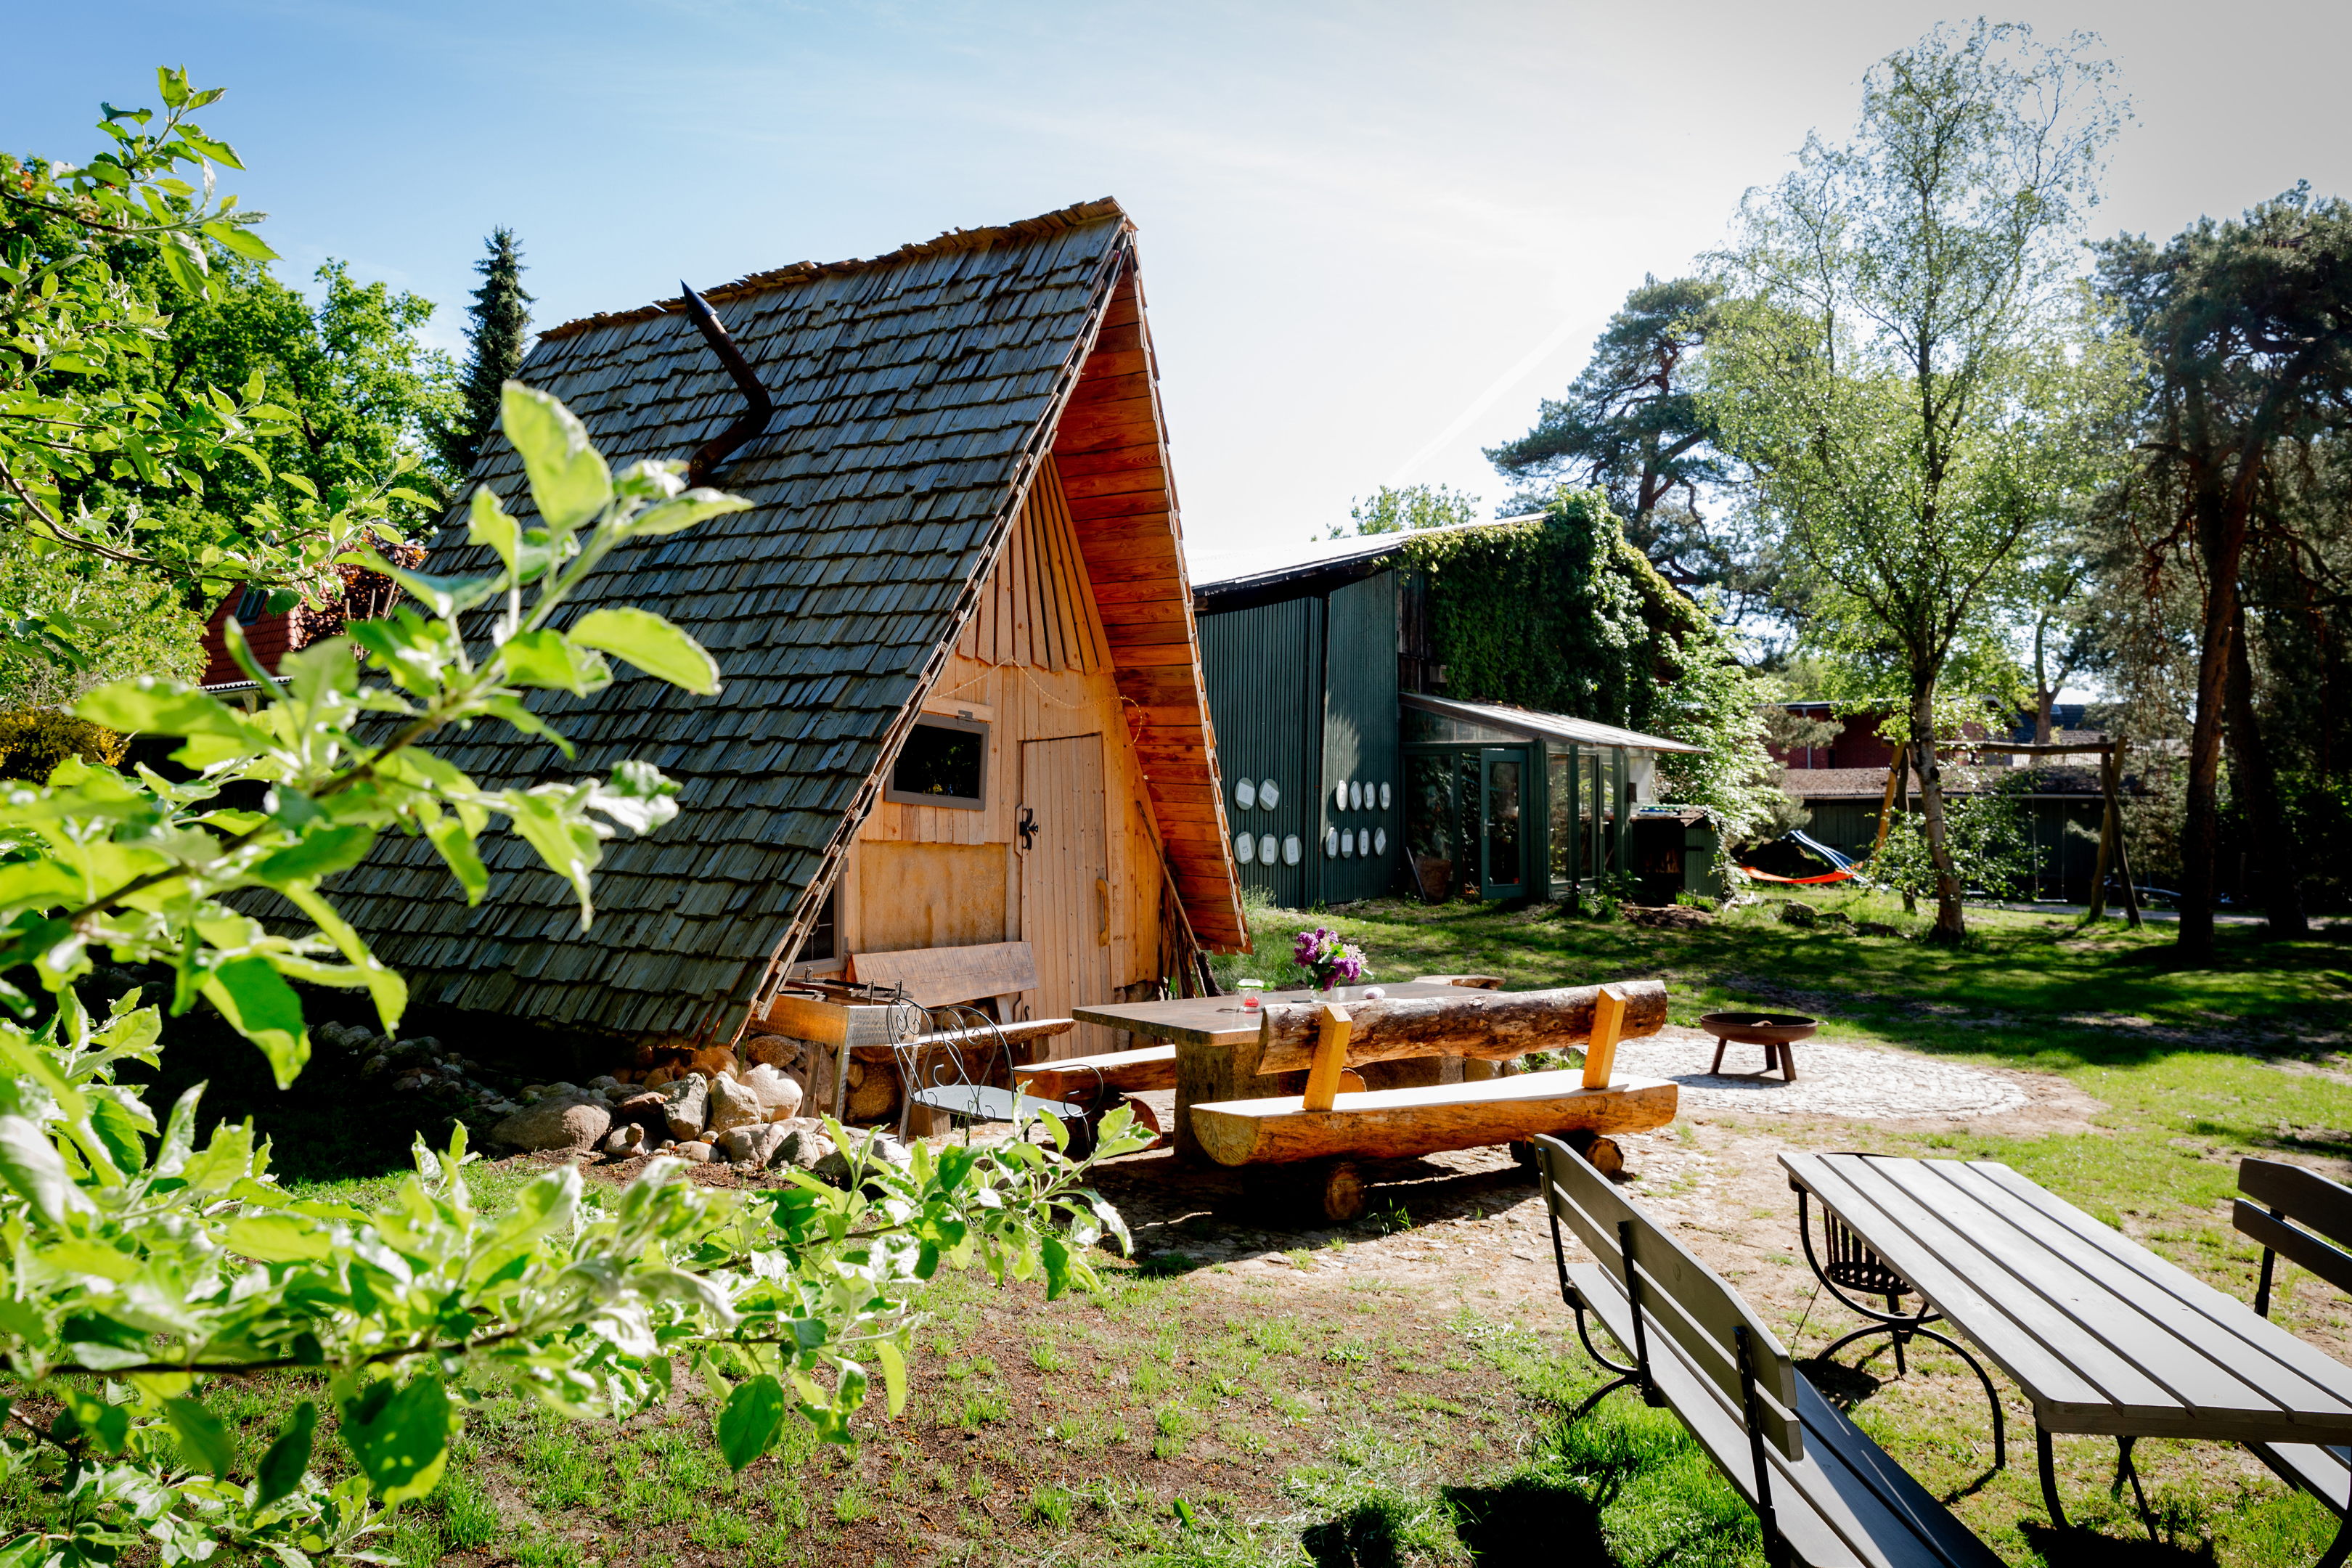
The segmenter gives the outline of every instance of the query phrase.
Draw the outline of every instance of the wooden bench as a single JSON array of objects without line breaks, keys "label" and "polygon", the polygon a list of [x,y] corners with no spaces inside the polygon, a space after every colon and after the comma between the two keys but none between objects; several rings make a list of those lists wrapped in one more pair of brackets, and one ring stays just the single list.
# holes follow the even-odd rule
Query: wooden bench
[{"label": "wooden bench", "polygon": [[[2352,1292],[2352,1254],[2343,1244],[2352,1238],[2352,1189],[2299,1166],[2249,1157],[2242,1160],[2233,1217],[2236,1228],[2263,1247],[2252,1309],[2268,1318],[2277,1258],[2283,1256],[2342,1290]],[[2247,1447],[2282,1479],[2311,1493],[2340,1518],[2338,1536],[2320,1562],[2320,1568],[2339,1568],[2352,1549],[2352,1447],[2330,1445],[2253,1443]]]},{"label": "wooden bench", "polygon": [[[1328,1221],[1340,1224],[1361,1215],[1364,1200],[1361,1158],[1394,1158],[1524,1142],[1537,1135],[1648,1130],[1672,1121],[1678,1104],[1675,1082],[1613,1076],[1613,1054],[1619,1038],[1656,1033],[1667,1016],[1664,984],[1649,980],[1615,986],[1375,1000],[1350,1004],[1268,1003],[1260,1025],[1258,1075],[1307,1071],[1302,1094],[1194,1103],[1190,1110],[1192,1133],[1210,1158],[1225,1166],[1308,1165],[1302,1181]],[[1588,1045],[1585,1068],[1411,1088],[1345,1090],[1349,1068],[1380,1061],[1446,1055],[1496,1061],[1580,1044]]]},{"label": "wooden bench", "polygon": [[[1722,1279],[1560,1141],[1545,1135],[1536,1141],[1563,1300],[1575,1311],[1578,1335],[1593,1359],[1615,1375],[1570,1416],[1578,1420],[1613,1390],[1633,1388],[1650,1405],[1670,1408],[1759,1515],[1768,1563],[1824,1568],[1991,1568],[2000,1561],[1927,1490],[1799,1374],[1788,1352],[1749,1307]],[[1594,1346],[1585,1321],[1589,1312],[1630,1360],[1612,1359]],[[1598,1261],[1569,1263],[1570,1237]]]}]

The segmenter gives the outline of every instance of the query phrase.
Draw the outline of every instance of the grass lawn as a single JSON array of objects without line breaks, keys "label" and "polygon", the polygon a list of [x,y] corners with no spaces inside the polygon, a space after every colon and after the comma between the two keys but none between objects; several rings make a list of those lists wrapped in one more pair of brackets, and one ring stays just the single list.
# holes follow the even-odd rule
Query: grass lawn
[{"label": "grass lawn", "polygon": [[[1532,1187],[1495,1167],[1412,1186],[1349,1230],[1270,1236],[1216,1201],[1163,1205],[1144,1259],[1111,1268],[1104,1293],[1047,1305],[1035,1291],[958,1280],[938,1290],[908,1415],[866,1421],[856,1449],[793,1449],[730,1477],[692,1399],[615,1430],[570,1422],[506,1398],[478,1409],[439,1494],[403,1511],[390,1548],[407,1563],[634,1568],[785,1563],[1443,1564],[1557,1560],[1633,1564],[1760,1563],[1752,1519],[1669,1417],[1621,1396],[1573,1428],[1561,1418],[1598,1380],[1557,1300]],[[1318,918],[1365,946],[1379,978],[1483,970],[1515,988],[1654,974],[1669,980],[1675,1023],[1727,1004],[1796,1007],[1829,1017],[1834,1036],[2063,1078],[2090,1111],[2064,1129],[1695,1118],[1652,1138],[1643,1197],[1674,1194],[1690,1241],[1768,1314],[1801,1358],[1850,1327],[1789,1252],[1791,1208],[1757,1172],[1777,1147],[1840,1147],[2000,1158],[2242,1299],[2255,1255],[2226,1228],[2236,1158],[2264,1152],[2346,1175],[2352,1137],[2352,1077],[2336,1059],[2352,1011],[2352,947],[2339,937],[2275,945],[2228,930],[2214,968],[2176,972],[2163,963],[2166,931],[2093,932],[2034,914],[1971,914],[1979,933],[1961,951],[1785,925],[1754,907],[1688,933],[1530,911],[1380,903],[1312,918],[1254,910],[1259,955],[1221,967],[1285,984],[1291,932]],[[1822,1379],[1873,1434],[2011,1563],[2308,1564],[2331,1533],[2324,1510],[2272,1483],[2234,1448],[2146,1442],[2138,1454],[2171,1542],[2152,1546],[2108,1489],[2113,1447],[2060,1440],[2069,1510],[2094,1533],[2053,1542],[2042,1530],[2027,1414],[2011,1397],[2011,1469],[1987,1480],[1982,1397],[1948,1356],[1927,1354],[1899,1382],[1854,1372],[1853,1352]],[[2339,1355],[2352,1355],[2342,1299],[2289,1268],[2279,1318]],[[240,1413],[256,1447],[293,1390],[255,1387]],[[1840,895],[1810,897],[1818,909],[1900,922],[1900,914]],[[44,1502],[16,1479],[0,1489],[0,1510],[23,1519]]]}]

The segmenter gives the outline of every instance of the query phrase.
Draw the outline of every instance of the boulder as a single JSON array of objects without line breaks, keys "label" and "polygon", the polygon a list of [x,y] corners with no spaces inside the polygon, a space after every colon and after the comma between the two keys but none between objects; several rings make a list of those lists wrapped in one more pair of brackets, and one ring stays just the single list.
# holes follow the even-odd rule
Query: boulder
[{"label": "boulder", "polygon": [[491,1131],[497,1142],[528,1152],[593,1148],[606,1137],[611,1126],[611,1113],[602,1105],[582,1100],[549,1097],[501,1120]]},{"label": "boulder", "polygon": [[617,1099],[613,1110],[616,1121],[627,1121],[641,1124],[652,1137],[664,1138],[668,1137],[667,1111],[668,1103],[664,1095],[656,1092],[638,1091]]},{"label": "boulder", "polygon": [[800,1084],[773,1065],[764,1063],[750,1067],[740,1080],[743,1089],[753,1096],[762,1109],[764,1120],[773,1122],[786,1121],[796,1116],[803,1100],[803,1092]]},{"label": "boulder", "polygon": [[624,1160],[635,1158],[644,1153],[646,1142],[646,1129],[636,1121],[620,1123],[607,1135],[601,1146],[603,1152],[614,1159]]},{"label": "boulder", "polygon": [[1820,913],[1810,905],[1794,901],[1781,901],[1776,910],[1776,917],[1783,923],[1801,928],[1812,928],[1818,923]]},{"label": "boulder", "polygon": [[797,1118],[788,1121],[771,1123],[770,1128],[782,1133],[778,1149],[772,1162],[778,1165],[791,1165],[812,1171],[835,1152],[835,1146],[824,1131],[821,1121],[814,1118]]},{"label": "boulder", "polygon": [[687,1071],[698,1072],[714,1080],[723,1076],[732,1077],[739,1065],[731,1048],[723,1045],[711,1045],[697,1049],[688,1062]]},{"label": "boulder", "polygon": [[1896,926],[1885,922],[1864,921],[1854,923],[1855,934],[1871,937],[1899,937],[1902,933]]},{"label": "boulder", "polygon": [[696,1139],[707,1124],[709,1110],[709,1093],[701,1079],[690,1075],[674,1080],[662,1090],[666,1103],[664,1112],[666,1127],[673,1136],[682,1141]]},{"label": "boulder", "polygon": [[911,1163],[911,1153],[898,1139],[888,1134],[877,1131],[868,1135],[861,1144],[835,1150],[820,1158],[811,1168],[814,1173],[831,1185],[845,1188],[848,1185],[851,1170],[862,1148],[864,1167],[869,1171],[881,1164],[902,1166]]},{"label": "boulder", "polygon": [[709,1163],[713,1160],[715,1152],[713,1145],[708,1142],[696,1140],[679,1142],[666,1152],[670,1154],[691,1163]]},{"label": "boulder", "polygon": [[778,1035],[754,1035],[745,1040],[742,1049],[744,1058],[754,1067],[763,1065],[787,1070],[799,1063],[806,1052],[806,1043],[795,1037]]},{"label": "boulder", "polygon": [[731,1163],[762,1169],[773,1163],[790,1134],[787,1130],[780,1126],[765,1123],[735,1127],[718,1135],[714,1144],[719,1155]]},{"label": "boulder", "polygon": [[756,1125],[769,1120],[766,1109],[753,1092],[729,1077],[722,1076],[712,1079],[708,1091],[709,1110],[707,1128],[714,1133]]}]

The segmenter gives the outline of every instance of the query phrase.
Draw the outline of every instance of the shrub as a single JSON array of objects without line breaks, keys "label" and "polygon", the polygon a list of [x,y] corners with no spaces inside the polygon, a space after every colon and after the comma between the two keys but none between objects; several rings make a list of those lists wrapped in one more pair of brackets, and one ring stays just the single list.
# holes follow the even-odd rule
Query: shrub
[{"label": "shrub", "polygon": [[120,764],[128,746],[130,737],[99,724],[54,709],[32,708],[0,713],[0,778],[44,784],[59,764],[72,757],[94,768],[113,768]]}]

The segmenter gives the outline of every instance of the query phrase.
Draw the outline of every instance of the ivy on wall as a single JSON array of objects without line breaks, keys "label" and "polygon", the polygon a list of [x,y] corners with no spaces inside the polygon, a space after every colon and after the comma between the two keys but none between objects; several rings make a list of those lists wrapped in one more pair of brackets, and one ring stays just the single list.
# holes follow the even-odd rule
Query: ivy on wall
[{"label": "ivy on wall", "polygon": [[1541,518],[1518,524],[1414,536],[1405,543],[1404,559],[1424,579],[1430,643],[1446,672],[1445,693],[1459,700],[1511,705],[1622,727],[1700,746],[1699,754],[1660,757],[1660,798],[1713,807],[1735,842],[1763,820],[1773,788],[1761,737],[1758,699],[1724,629],[1628,543],[1601,491],[1561,489]]}]

